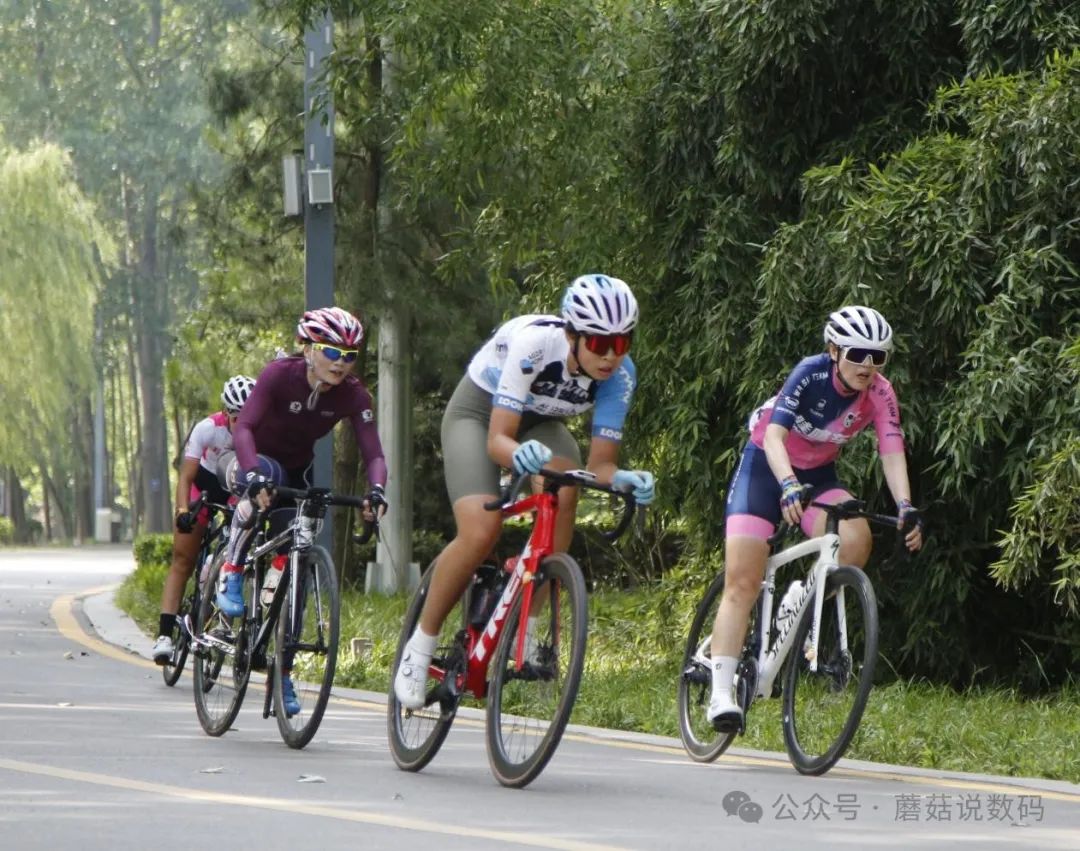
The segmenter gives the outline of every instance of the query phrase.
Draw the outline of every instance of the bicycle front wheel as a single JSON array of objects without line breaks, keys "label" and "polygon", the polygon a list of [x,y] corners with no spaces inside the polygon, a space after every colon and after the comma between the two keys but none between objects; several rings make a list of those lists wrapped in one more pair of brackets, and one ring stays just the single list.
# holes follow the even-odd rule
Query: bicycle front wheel
[{"label": "bicycle front wheel", "polygon": [[587,630],[587,604],[585,584],[579,565],[566,554],[553,554],[542,561],[534,580],[535,585],[522,666],[516,664],[519,624],[524,596],[519,594],[509,613],[492,662],[486,722],[487,750],[492,771],[501,785],[523,788],[540,774],[555,751],[572,712],[584,665]]},{"label": "bicycle front wheel", "polygon": [[173,621],[173,625],[170,634],[174,649],[171,657],[162,667],[162,674],[165,685],[173,687],[179,679],[183,671],[189,651],[188,635],[180,623],[185,616],[190,616],[193,620],[198,613],[193,610],[193,603],[196,596],[194,592],[198,579],[197,575],[189,578],[184,590],[180,605]]},{"label": "bicycle front wheel", "polygon": [[391,684],[387,704],[388,737],[393,759],[400,768],[407,771],[419,771],[427,765],[440,749],[455,718],[461,695],[467,663],[465,652],[465,610],[463,601],[459,600],[445,619],[438,638],[436,649],[429,667],[428,700],[425,706],[415,710],[403,708],[394,694],[393,681],[406,645],[419,620],[435,568],[434,560],[424,574],[406,612],[391,673]]},{"label": "bicycle front wheel", "polygon": [[786,665],[783,701],[783,729],[788,754],[796,770],[806,775],[820,775],[829,770],[844,754],[857,731],[871,688],[877,658],[878,624],[876,597],[869,579],[861,569],[842,565],[827,576],[817,650],[817,671],[811,671],[809,657],[812,651],[808,638],[813,620],[813,605],[807,606],[800,620]]},{"label": "bicycle front wheel", "polygon": [[[197,650],[193,673],[193,692],[198,718],[205,732],[213,737],[223,735],[233,723],[243,702],[250,675],[250,655],[248,649],[248,631],[245,617],[228,617],[218,609],[215,600],[220,570],[225,558],[224,549],[215,559],[209,572],[195,625],[195,635],[204,645]],[[244,595],[250,611],[251,582],[244,581]]]},{"label": "bicycle front wheel", "polygon": [[[290,624],[289,594],[279,613],[276,631],[273,677],[273,695],[275,716],[283,740],[292,748],[303,748],[317,731],[330,697],[337,657],[340,627],[340,600],[334,567],[330,555],[321,547],[314,547],[302,554],[298,572],[297,609],[294,622]],[[284,704],[283,679],[287,674],[290,678],[300,711],[290,713]]]}]

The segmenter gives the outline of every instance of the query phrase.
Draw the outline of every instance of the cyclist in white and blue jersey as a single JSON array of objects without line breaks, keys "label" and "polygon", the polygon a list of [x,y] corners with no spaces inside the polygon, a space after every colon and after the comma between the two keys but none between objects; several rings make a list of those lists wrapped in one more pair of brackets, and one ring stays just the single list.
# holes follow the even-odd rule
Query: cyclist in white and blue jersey
[{"label": "cyclist in white and blue jersey", "polygon": [[[529,315],[517,317],[501,325],[470,362],[444,413],[441,432],[446,482],[457,528],[456,537],[440,552],[418,626],[407,644],[394,681],[395,695],[405,709],[423,706],[427,670],[443,620],[466,589],[474,572],[496,543],[502,527],[501,513],[484,510],[484,504],[498,497],[501,466],[533,475],[543,468],[566,470],[581,467],[581,451],[562,420],[592,410],[592,432],[587,467],[602,482],[633,491],[639,504],[651,503],[655,486],[650,472],[619,469],[617,462],[623,427],[636,385],[636,370],[628,353],[638,318],[637,302],[625,282],[599,273],[577,277],[565,292],[560,315]],[[572,536],[578,491],[568,487],[560,489],[554,549],[565,552]]]},{"label": "cyclist in white and blue jersey", "polygon": [[[901,517],[917,511],[912,504],[898,400],[890,382],[878,371],[885,366],[893,346],[893,332],[887,320],[875,309],[854,305],[832,312],[823,332],[828,351],[803,359],[789,375],[779,393],[757,409],[751,417],[749,439],[728,490],[725,533],[725,586],[715,620],[712,639],[712,695],[707,716],[718,732],[741,730],[744,716],[731,691],[751,609],[759,594],[770,549],[767,542],[781,518],[814,536],[824,534],[825,512],[815,507],[803,508],[802,497],[808,487],[818,488],[815,501],[833,504],[852,497],[838,480],[834,463],[843,445],[867,426],[874,425],[885,478]],[[870,555],[872,540],[868,523],[865,519],[841,520],[839,563],[864,567]],[[913,551],[922,547],[921,522],[906,534],[906,546]]]}]

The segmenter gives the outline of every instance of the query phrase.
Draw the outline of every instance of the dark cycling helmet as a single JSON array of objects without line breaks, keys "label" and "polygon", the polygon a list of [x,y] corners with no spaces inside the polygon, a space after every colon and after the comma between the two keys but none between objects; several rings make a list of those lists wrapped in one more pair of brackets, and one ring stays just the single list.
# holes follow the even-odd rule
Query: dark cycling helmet
[{"label": "dark cycling helmet", "polygon": [[225,382],[221,396],[221,400],[228,414],[238,414],[253,390],[256,383],[253,378],[243,375],[235,375]]},{"label": "dark cycling helmet", "polygon": [[297,339],[305,343],[321,343],[350,348],[358,348],[363,338],[363,329],[359,320],[350,313],[338,307],[327,307],[310,310],[304,313],[297,327]]}]

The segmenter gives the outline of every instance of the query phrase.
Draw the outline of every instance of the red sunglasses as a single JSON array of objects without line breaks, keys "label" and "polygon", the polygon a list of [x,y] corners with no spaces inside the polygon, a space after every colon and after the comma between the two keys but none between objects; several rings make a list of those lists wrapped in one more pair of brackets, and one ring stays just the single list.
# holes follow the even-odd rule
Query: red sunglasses
[{"label": "red sunglasses", "polygon": [[632,334],[627,334],[594,335],[586,334],[582,335],[586,349],[595,354],[605,356],[610,350],[614,350],[615,356],[622,356],[630,349]]}]

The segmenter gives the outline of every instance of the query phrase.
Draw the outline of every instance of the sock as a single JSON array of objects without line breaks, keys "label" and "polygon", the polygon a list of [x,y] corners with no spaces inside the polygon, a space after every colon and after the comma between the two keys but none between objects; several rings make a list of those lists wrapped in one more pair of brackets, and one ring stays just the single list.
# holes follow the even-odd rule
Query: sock
[{"label": "sock", "polygon": [[167,636],[171,634],[176,618],[174,614],[162,612],[159,617],[159,636]]},{"label": "sock", "polygon": [[412,649],[414,653],[424,658],[430,659],[433,655],[437,645],[438,636],[427,635],[418,624],[408,643],[408,647]]},{"label": "sock", "polygon": [[713,658],[712,677],[712,692],[714,696],[722,695],[731,700],[732,692],[738,661],[735,657],[727,656],[721,656]]}]

